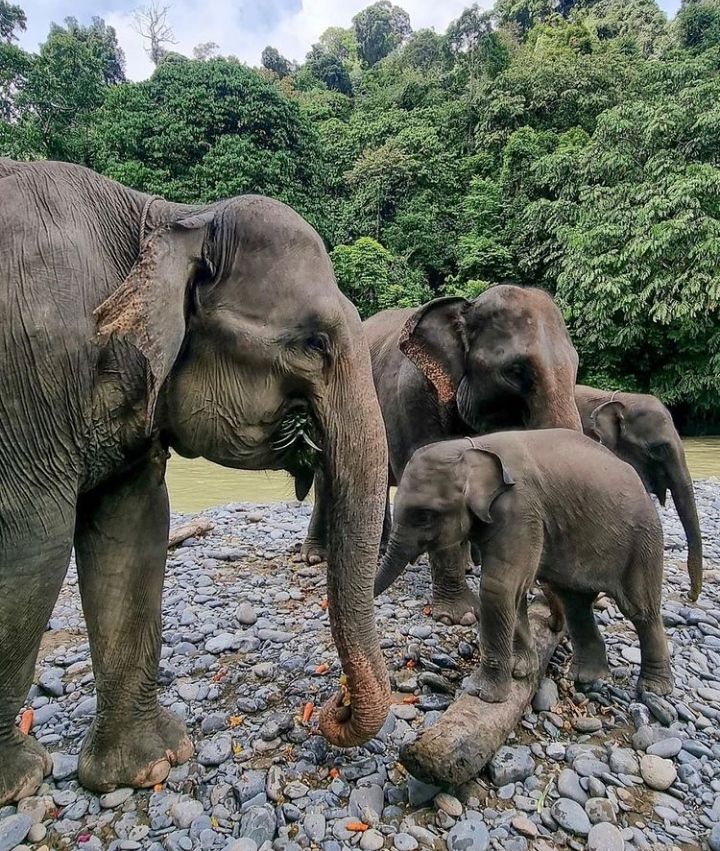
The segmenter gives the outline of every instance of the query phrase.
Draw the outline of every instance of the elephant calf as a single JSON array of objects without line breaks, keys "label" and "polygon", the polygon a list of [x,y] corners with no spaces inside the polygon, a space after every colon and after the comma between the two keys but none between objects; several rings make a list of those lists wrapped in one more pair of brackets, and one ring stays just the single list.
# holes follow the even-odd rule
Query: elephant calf
[{"label": "elephant calf", "polygon": [[471,690],[489,702],[501,702],[508,697],[512,675],[523,678],[537,669],[538,660],[529,629],[525,596],[535,578],[547,583],[557,595],[563,608],[574,650],[573,678],[581,682],[592,682],[608,674],[605,645],[594,620],[593,602],[600,591],[610,594],[638,631],[642,660],[638,690],[666,694],[674,688],[666,641],[660,614],[663,567],[663,539],[661,523],[637,473],[602,446],[572,430],[551,429],[524,432],[512,431],[434,443],[415,452],[404,473],[396,498],[391,539],[375,584],[376,595],[384,591],[399,575],[407,564],[429,549],[445,549],[469,538],[480,550],[482,561],[480,612],[481,665],[471,679]]}]

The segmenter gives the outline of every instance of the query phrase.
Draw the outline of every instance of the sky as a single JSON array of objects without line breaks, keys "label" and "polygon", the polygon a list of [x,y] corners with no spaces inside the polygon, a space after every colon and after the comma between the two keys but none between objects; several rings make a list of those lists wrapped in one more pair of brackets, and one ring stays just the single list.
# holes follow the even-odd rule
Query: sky
[{"label": "sky", "polygon": [[[162,5],[169,5],[168,21],[173,28],[177,42],[173,49],[192,56],[192,48],[199,43],[215,41],[219,46],[221,54],[232,54],[251,65],[259,65],[261,50],[269,43],[290,59],[302,60],[310,47],[329,26],[349,26],[353,16],[373,0],[161,0]],[[19,0],[13,0],[25,10],[28,22],[27,32],[19,40],[25,48],[34,51],[45,38],[52,22],[62,23],[65,17],[73,16],[85,24],[96,14],[115,27],[127,61],[126,75],[133,80],[142,80],[152,74],[152,66],[144,51],[142,41],[132,28],[133,12],[147,0]],[[409,13],[414,30],[430,26],[440,33],[474,0],[394,0]],[[659,0],[660,6],[671,16],[677,11],[680,0]],[[479,0],[479,6],[491,7],[493,0]]]}]

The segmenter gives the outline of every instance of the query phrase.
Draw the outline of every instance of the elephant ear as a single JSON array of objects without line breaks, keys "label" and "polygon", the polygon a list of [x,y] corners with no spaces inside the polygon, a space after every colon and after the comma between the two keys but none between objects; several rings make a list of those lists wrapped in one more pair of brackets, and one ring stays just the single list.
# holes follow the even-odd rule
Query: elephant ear
[{"label": "elephant ear", "polygon": [[[486,448],[476,447],[465,452],[465,460],[470,469],[465,488],[465,497],[468,508],[481,522],[492,523],[491,508],[496,498],[502,493],[508,490],[515,485],[515,481],[499,455],[493,451]],[[487,462],[488,458],[492,459],[492,467]]]},{"label": "elephant ear", "polygon": [[624,414],[625,406],[621,401],[611,400],[601,404],[590,413],[590,426],[594,437],[602,444],[613,451],[617,449],[624,424]]},{"label": "elephant ear", "polygon": [[407,320],[400,333],[399,346],[402,353],[417,366],[434,387],[441,404],[446,404],[454,398],[465,370],[466,343],[464,314],[471,303],[465,298],[450,296],[434,300],[421,307]]},{"label": "elephant ear", "polygon": [[202,257],[203,245],[215,214],[206,211],[154,229],[125,280],[94,312],[100,344],[106,343],[112,336],[127,339],[145,358],[147,365],[148,394],[145,429],[150,432],[159,391],[179,353],[186,331],[186,299],[188,290]]}]

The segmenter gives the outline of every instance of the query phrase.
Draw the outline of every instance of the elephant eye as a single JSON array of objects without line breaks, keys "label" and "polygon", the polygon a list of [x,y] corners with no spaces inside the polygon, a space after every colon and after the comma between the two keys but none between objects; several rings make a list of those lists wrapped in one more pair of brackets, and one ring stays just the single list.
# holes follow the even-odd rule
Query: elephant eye
[{"label": "elephant eye", "polygon": [[305,342],[306,347],[310,350],[325,355],[329,354],[330,348],[330,343],[327,335],[321,332],[318,332],[309,336]]}]

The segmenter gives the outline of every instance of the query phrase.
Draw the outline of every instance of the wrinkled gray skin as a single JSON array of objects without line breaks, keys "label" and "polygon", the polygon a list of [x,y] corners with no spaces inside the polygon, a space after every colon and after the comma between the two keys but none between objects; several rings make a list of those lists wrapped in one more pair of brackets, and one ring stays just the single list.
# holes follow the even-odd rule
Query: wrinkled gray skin
[{"label": "wrinkled gray skin", "polygon": [[668,488],[686,534],[688,549],[687,566],[691,581],[689,599],[697,600],[702,588],[703,556],[701,534],[692,480],[687,464],[681,438],[675,427],[670,411],[653,395],[606,391],[578,384],[575,393],[584,433],[605,445],[620,458],[633,466],[640,476],[648,492],[656,495],[661,505],[665,505]]},{"label": "wrinkled gray skin", "polygon": [[601,445],[572,430],[554,429],[525,432],[509,431],[481,437],[440,442],[418,450],[406,468],[395,499],[392,533],[374,589],[379,595],[424,551],[448,549],[469,538],[479,548],[482,558],[480,635],[481,665],[471,678],[471,692],[491,702],[506,700],[513,675],[520,678],[537,673],[538,659],[529,629],[526,594],[535,578],[547,583],[561,601],[574,650],[573,677],[585,684],[608,676],[606,652],[593,615],[593,602],[600,591],[610,594],[638,631],[642,659],[638,690],[666,694],[674,687],[660,610],[663,573],[663,535],[658,515],[636,472]]},{"label": "wrinkled gray skin", "polygon": [[386,491],[387,458],[381,415],[372,383],[369,354],[357,312],[337,288],[328,257],[316,232],[286,205],[250,195],[196,209],[149,198],[77,166],[48,162],[20,164],[0,159],[0,735],[0,804],[34,793],[51,764],[46,751],[14,726],[31,682],[39,645],[74,548],[96,682],[99,709],[80,752],[79,777],[94,791],[162,782],[173,764],[187,760],[193,750],[180,721],[157,704],[156,678],[161,646],[161,601],[169,518],[164,474],[168,448],[236,468],[285,469],[296,474],[299,491],[309,488],[306,435],[321,447],[329,505],[328,588],[330,622],[353,702],[333,699],[320,716],[324,735],[341,746],[354,746],[373,736],[385,721],[390,688],[375,629],[372,596]]},{"label": "wrinkled gray skin", "polygon": [[[540,289],[498,284],[471,301],[455,297],[439,298],[417,309],[386,310],[363,322],[370,347],[374,379],[384,419],[389,449],[391,484],[399,482],[409,458],[418,447],[444,438],[489,432],[504,428],[581,428],[574,395],[578,359],[561,315],[551,297]],[[433,582],[433,617],[448,623],[471,623],[476,619],[478,602],[464,578],[469,562],[467,545],[430,553]],[[303,551],[310,564],[323,557],[323,499],[317,501]],[[389,506],[384,531],[389,533]]]}]

